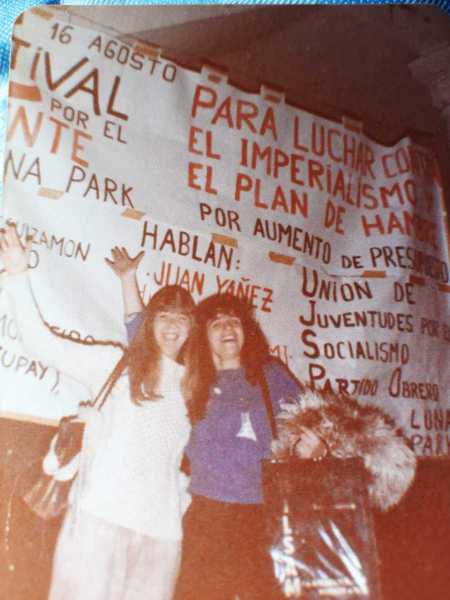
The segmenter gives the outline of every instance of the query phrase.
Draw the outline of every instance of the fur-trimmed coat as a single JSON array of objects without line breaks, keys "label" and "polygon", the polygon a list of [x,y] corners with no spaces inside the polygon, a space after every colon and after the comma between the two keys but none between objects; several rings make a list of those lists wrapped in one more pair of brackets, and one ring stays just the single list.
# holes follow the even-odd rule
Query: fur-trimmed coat
[{"label": "fur-trimmed coat", "polygon": [[393,420],[380,409],[372,405],[363,405],[348,396],[328,393],[306,388],[297,401],[284,404],[281,411],[277,416],[279,437],[273,443],[272,449],[275,457],[282,459],[290,454],[301,434],[302,428],[309,428],[326,442],[331,455],[337,458],[361,457],[369,476],[369,498],[373,507],[386,511],[398,503],[413,482],[416,468],[416,457]]}]

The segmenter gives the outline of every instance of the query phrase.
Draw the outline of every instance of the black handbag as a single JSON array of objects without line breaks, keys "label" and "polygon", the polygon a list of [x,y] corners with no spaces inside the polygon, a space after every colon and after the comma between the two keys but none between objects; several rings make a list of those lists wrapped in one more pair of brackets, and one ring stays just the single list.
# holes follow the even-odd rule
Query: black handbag
[{"label": "black handbag", "polygon": [[[59,480],[53,476],[47,474],[41,469],[36,480],[23,492],[22,498],[30,510],[42,519],[47,520],[58,518],[64,513],[69,503],[69,492],[78,470],[75,468],[73,475],[69,480]],[[53,449],[57,459],[59,468],[69,465],[82,450],[85,423],[78,419],[77,415],[65,416],[60,420],[56,437],[52,441]],[[125,361],[123,356],[116,365],[94,400],[85,404],[100,411],[115,383],[117,374],[122,370]]]},{"label": "black handbag", "polygon": [[[366,472],[361,458],[343,459],[328,457],[321,460],[301,459],[292,455],[285,460],[269,459],[262,461],[262,476],[267,547],[272,566],[272,588],[267,596],[279,599],[296,598],[311,600],[327,599],[377,600],[381,599],[378,569],[378,559],[371,511],[369,505],[367,490]],[[266,382],[262,385],[265,404],[274,440],[278,437],[275,418]]]}]

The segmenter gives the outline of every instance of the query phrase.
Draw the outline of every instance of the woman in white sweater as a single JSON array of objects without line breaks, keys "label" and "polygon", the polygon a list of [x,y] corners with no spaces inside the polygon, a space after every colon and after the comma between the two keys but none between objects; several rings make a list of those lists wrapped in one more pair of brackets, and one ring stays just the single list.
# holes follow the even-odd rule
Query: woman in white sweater
[{"label": "woman in white sweater", "polygon": [[122,360],[123,366],[101,411],[88,411],[78,474],[72,490],[73,503],[68,510],[56,545],[50,594],[50,600],[170,600],[179,568],[182,514],[189,500],[179,471],[183,450],[189,437],[190,427],[185,403],[190,375],[189,369],[177,362],[192,326],[194,304],[189,292],[176,286],[167,286],[155,294],[145,309],[144,323],[125,356],[119,348],[109,345],[83,345],[54,335],[44,323],[33,294],[27,267],[28,249],[21,244],[14,226],[9,224],[0,234],[0,258],[6,270],[3,287],[9,294],[24,346],[30,355],[53,366],[86,386],[90,398],[94,398],[118,361]]}]

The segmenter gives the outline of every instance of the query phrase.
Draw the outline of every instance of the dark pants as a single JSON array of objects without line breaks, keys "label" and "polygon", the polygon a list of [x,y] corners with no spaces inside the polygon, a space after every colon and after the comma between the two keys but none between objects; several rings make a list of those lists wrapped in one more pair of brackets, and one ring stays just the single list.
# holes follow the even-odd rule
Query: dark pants
[{"label": "dark pants", "polygon": [[194,496],[192,503],[184,519],[183,526],[184,531],[183,540],[181,569],[175,596],[175,600],[234,600],[237,593],[240,600],[265,600],[271,598],[270,586],[274,580],[272,576],[272,564],[265,540],[263,512],[262,506],[216,502],[200,496]]}]

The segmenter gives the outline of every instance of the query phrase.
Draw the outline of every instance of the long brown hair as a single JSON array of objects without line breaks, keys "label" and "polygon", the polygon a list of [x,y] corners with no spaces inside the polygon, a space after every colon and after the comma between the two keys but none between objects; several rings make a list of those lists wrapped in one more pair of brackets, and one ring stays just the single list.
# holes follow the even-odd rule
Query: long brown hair
[{"label": "long brown hair", "polygon": [[247,381],[252,385],[260,385],[264,376],[263,367],[270,359],[269,346],[266,338],[260,326],[253,315],[252,307],[245,301],[230,294],[215,294],[202,301],[196,308],[195,314],[196,320],[196,326],[188,339],[185,362],[191,375],[189,379],[189,390],[187,396],[188,411],[192,422],[196,422],[204,417],[208,400],[210,387],[216,380],[217,374],[208,341],[207,330],[208,323],[219,315],[227,315],[239,317],[242,325],[244,336],[244,341],[240,355],[241,365],[244,369]]},{"label": "long brown hair", "polygon": [[[194,314],[195,304],[189,292],[180,286],[170,285],[162,288],[153,295],[143,312],[143,320],[135,337],[130,343],[127,353],[127,361],[129,376],[131,397],[133,401],[138,404],[143,400],[156,400],[160,398],[158,394],[158,387],[160,376],[161,351],[154,337],[153,326],[156,314],[161,311],[174,311],[183,313],[191,317],[194,329]],[[186,394],[191,387],[185,383],[190,379],[189,366],[186,371],[181,384],[183,395],[187,401]],[[184,344],[177,358],[177,362],[183,362],[183,356],[186,344]]]}]

